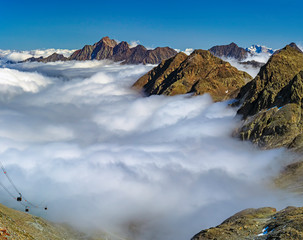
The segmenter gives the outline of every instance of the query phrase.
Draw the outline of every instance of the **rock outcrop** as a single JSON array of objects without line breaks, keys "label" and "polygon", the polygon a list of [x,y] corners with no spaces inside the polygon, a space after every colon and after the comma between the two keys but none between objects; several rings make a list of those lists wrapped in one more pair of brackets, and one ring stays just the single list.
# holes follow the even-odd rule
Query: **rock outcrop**
[{"label": "rock outcrop", "polygon": [[247,209],[236,214],[226,220],[221,224],[216,227],[204,230],[194,236],[191,240],[242,240],[246,239],[265,240],[270,240],[274,239],[279,240],[285,240],[290,239],[295,240],[299,240],[303,239],[303,207],[288,207],[278,212],[273,208],[265,207],[267,208],[251,209]]},{"label": "rock outcrop", "polygon": [[233,42],[228,45],[218,45],[211,48],[209,50],[212,54],[218,57],[223,58],[221,57],[228,58],[233,58],[240,61],[246,59],[249,55],[249,54],[245,49],[240,47],[236,44]]},{"label": "rock outcrop", "polygon": [[183,53],[179,53],[175,56],[167,60],[163,61],[159,65],[143,76],[132,86],[136,89],[144,91],[146,95],[173,95],[191,93],[198,95],[209,93],[215,101],[219,101],[229,99],[236,90],[252,79],[251,76],[244,72],[238,70],[227,62],[224,61],[219,58],[212,55],[209,51],[203,50],[196,50],[188,56]]},{"label": "rock outcrop", "polygon": [[76,60],[80,61],[89,60],[101,60],[106,59],[125,64],[157,64],[164,60],[176,55],[177,53],[175,50],[168,47],[158,47],[154,49],[150,50],[141,45],[131,48],[127,42],[123,41],[119,43],[113,40],[108,37],[104,37],[98,42],[92,45],[86,45],[81,49],[77,50],[68,58],[66,58],[62,55],[54,54],[46,58],[30,58],[24,61],[51,62],[57,61]]},{"label": "rock outcrop", "polygon": [[299,50],[295,44],[291,44],[274,54],[262,68],[256,78],[242,87],[237,98],[239,100],[238,104],[242,104],[238,111],[243,117],[244,123],[237,133],[242,140],[249,140],[266,149],[281,147],[285,147],[299,149],[303,148],[303,125],[302,116],[303,86],[303,53]]},{"label": "rock outcrop", "polygon": [[249,60],[251,61],[237,62],[240,64],[244,66],[246,66],[256,68],[260,68],[265,65],[265,63],[256,61],[254,60]]},{"label": "rock outcrop", "polygon": [[299,161],[288,165],[284,168],[274,180],[275,185],[279,188],[282,189],[286,190],[293,193],[301,195],[303,194],[303,161]]}]

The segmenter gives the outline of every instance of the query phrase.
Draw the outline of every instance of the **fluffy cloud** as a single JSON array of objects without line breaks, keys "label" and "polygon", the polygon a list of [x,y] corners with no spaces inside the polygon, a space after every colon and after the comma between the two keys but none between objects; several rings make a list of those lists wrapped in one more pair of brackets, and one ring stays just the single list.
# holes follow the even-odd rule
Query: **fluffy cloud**
[{"label": "fluffy cloud", "polygon": [[[140,65],[136,66],[112,64],[105,62],[86,61],[88,62],[42,63],[31,63],[12,65],[15,69],[0,69],[1,84],[6,86],[1,93],[11,97],[4,99],[0,98],[0,158],[13,179],[24,195],[31,201],[49,205],[48,214],[34,209],[29,211],[56,221],[66,221],[86,231],[103,231],[111,236],[115,234],[129,239],[157,239],[161,240],[188,239],[203,228],[218,224],[233,213],[248,207],[274,206],[280,208],[290,204],[296,204],[296,199],[272,189],[269,184],[270,178],[276,174],[285,158],[283,149],[268,151],[260,151],[246,142],[241,142],[231,137],[232,130],[240,122],[235,116],[235,109],[229,108],[227,102],[213,103],[209,95],[193,97],[186,95],[170,97],[160,96],[143,97],[138,93],[130,89],[133,82],[153,67]],[[12,201],[1,189],[1,201],[18,209],[17,202]],[[9,183],[1,174],[0,181],[10,187]],[[18,94],[10,94],[17,86],[19,90]],[[30,79],[29,85],[25,84],[26,79]]]},{"label": "fluffy cloud", "polygon": [[6,100],[4,99],[9,99],[16,96],[17,95],[25,93],[37,93],[43,88],[52,83],[51,79],[46,78],[36,73],[24,73],[16,70],[5,68],[0,68],[0,77],[1,75],[0,87],[1,99]]},{"label": "fluffy cloud", "polygon": [[[185,53],[186,55],[190,55],[194,50],[193,48],[187,48],[183,51],[182,52]],[[180,52],[181,52],[181,51],[180,49],[174,49],[175,51]]]},{"label": "fluffy cloud", "polygon": [[135,41],[131,41],[129,45],[130,49],[131,48],[138,46],[140,43],[140,41],[138,40],[133,40]]},{"label": "fluffy cloud", "polygon": [[5,62],[9,61],[16,62],[22,61],[32,57],[45,57],[49,56],[54,53],[62,54],[66,57],[68,57],[76,50],[60,49],[41,49],[25,51],[7,50],[1,50],[0,48],[0,58]]},{"label": "fluffy cloud", "polygon": [[[233,66],[242,71],[244,71],[251,75],[253,77],[254,77],[259,73],[260,69],[259,67],[254,67],[250,65],[244,65],[242,64],[237,60],[233,58],[222,58],[223,60],[228,62]],[[260,54],[255,54],[250,56],[243,60],[242,61],[242,62],[251,61],[256,61],[262,63],[266,63],[269,59],[271,55],[267,53],[258,53]]]}]

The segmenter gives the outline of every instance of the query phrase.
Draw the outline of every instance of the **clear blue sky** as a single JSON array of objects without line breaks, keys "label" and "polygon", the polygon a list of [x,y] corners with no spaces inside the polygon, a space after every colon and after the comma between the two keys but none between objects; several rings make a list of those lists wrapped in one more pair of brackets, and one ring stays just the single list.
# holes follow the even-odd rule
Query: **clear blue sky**
[{"label": "clear blue sky", "polygon": [[159,46],[170,46],[174,48],[184,49],[188,47],[205,49],[218,44],[227,44],[233,41],[239,45],[245,47],[255,43],[263,44],[275,48],[280,48],[290,42],[303,43],[303,16],[302,12],[303,4],[302,0],[251,1],[213,0],[205,1],[177,0],[173,1],[157,0],[148,1],[140,0],[127,1],[77,0],[1,0],[0,15],[0,49],[12,49],[67,48],[71,49],[80,48],[86,44],[92,44],[105,35],[115,39],[128,41],[139,40],[143,45],[152,47]]}]

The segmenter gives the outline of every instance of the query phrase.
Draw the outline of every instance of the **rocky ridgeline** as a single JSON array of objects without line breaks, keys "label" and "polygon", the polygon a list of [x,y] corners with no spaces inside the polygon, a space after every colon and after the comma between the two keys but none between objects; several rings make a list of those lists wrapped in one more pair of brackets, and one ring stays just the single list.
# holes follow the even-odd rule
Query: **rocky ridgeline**
[{"label": "rocky ridgeline", "polygon": [[204,230],[194,236],[191,240],[246,240],[250,239],[259,240],[303,240],[303,207],[288,207],[278,212],[274,208],[266,207],[267,208],[251,209],[246,209],[232,216],[216,227]]},{"label": "rocky ridgeline", "polygon": [[156,67],[136,81],[136,83],[132,86],[136,89],[141,90],[147,95],[167,95],[171,96],[181,94],[192,93],[196,95],[200,95],[205,93],[209,93],[215,101],[225,100],[231,98],[239,88],[252,79],[251,76],[244,72],[240,71],[233,67],[228,63],[215,56],[208,51],[204,50],[196,50],[188,56],[184,53],[180,53],[170,59],[163,61]]},{"label": "rocky ridgeline", "polygon": [[177,53],[175,50],[168,47],[158,47],[154,49],[150,50],[141,45],[131,48],[127,42],[123,41],[119,43],[113,40],[108,37],[104,37],[98,42],[92,45],[85,45],[83,48],[76,51],[68,58],[65,57],[61,54],[57,54],[55,53],[48,57],[44,58],[43,57],[37,58],[30,58],[24,61],[27,62],[44,62],[67,61],[76,60],[80,61],[89,60],[102,60],[106,59],[125,64],[157,64],[164,60],[176,55]]}]

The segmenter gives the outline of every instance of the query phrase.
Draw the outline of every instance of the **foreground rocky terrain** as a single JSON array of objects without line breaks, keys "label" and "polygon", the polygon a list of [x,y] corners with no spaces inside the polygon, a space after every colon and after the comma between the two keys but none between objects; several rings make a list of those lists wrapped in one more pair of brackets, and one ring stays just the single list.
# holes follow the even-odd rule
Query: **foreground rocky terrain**
[{"label": "foreground rocky terrain", "polygon": [[235,214],[216,227],[204,230],[194,236],[191,240],[242,240],[246,239],[265,240],[270,240],[274,239],[279,240],[285,240],[290,239],[295,240],[299,240],[303,239],[303,207],[288,207],[276,213],[276,208],[264,207],[266,208],[252,209],[247,209]]},{"label": "foreground rocky terrain", "polygon": [[252,79],[250,75],[244,72],[240,71],[233,67],[228,63],[213,55],[209,51],[203,50],[196,50],[188,56],[182,52],[171,58],[163,62],[139,79],[133,86],[136,89],[144,91],[146,95],[168,95],[170,96],[180,94],[193,93],[196,95],[200,95],[205,93],[209,93],[215,101],[219,101],[228,99],[234,96],[236,90]]},{"label": "foreground rocky terrain", "polygon": [[85,239],[92,240],[98,238],[91,238],[66,225],[62,224],[55,224],[47,221],[39,217],[34,216],[27,213],[18,211],[8,208],[1,204],[0,205],[0,239],[27,240],[37,239],[46,240],[52,239],[53,240],[60,239],[60,240],[64,239],[69,240]]},{"label": "foreground rocky terrain", "polygon": [[158,47],[154,49],[150,50],[141,45],[131,48],[127,42],[123,41],[119,43],[113,40],[108,37],[104,37],[98,42],[92,45],[85,45],[83,48],[76,51],[68,58],[67,58],[60,54],[55,53],[48,57],[44,58],[43,57],[37,58],[30,58],[24,61],[37,62],[47,62],[64,61],[77,60],[81,61],[88,60],[102,60],[106,59],[125,64],[157,64],[164,60],[169,58],[177,54],[175,50],[168,47]]}]

